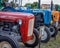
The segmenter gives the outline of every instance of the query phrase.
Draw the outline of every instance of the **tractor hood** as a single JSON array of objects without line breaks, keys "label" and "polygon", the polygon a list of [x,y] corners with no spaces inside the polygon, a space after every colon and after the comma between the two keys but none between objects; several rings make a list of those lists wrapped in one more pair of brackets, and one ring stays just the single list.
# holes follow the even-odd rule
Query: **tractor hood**
[{"label": "tractor hood", "polygon": [[51,10],[47,9],[42,10],[44,9],[30,9],[26,7],[18,7],[15,9],[19,12],[23,12],[30,13],[35,13],[46,12],[51,12]]},{"label": "tractor hood", "polygon": [[29,19],[34,18],[34,15],[27,13],[14,12],[0,12],[0,20],[7,20],[12,21],[16,21],[20,19],[25,20],[26,18]]},{"label": "tractor hood", "polygon": [[23,12],[30,13],[35,13],[44,12],[42,10],[38,9],[30,9],[26,7],[20,7],[18,8],[17,6],[16,10],[19,12]]},{"label": "tractor hood", "polygon": [[33,13],[36,13],[43,12],[43,10],[37,9],[29,9],[32,10]]},{"label": "tractor hood", "polygon": [[22,12],[35,14],[38,13],[43,13],[44,17],[44,23],[46,24],[50,24],[50,23],[52,19],[52,15],[51,17],[52,13],[50,9],[32,9],[20,7],[19,9],[18,7],[18,12]]}]

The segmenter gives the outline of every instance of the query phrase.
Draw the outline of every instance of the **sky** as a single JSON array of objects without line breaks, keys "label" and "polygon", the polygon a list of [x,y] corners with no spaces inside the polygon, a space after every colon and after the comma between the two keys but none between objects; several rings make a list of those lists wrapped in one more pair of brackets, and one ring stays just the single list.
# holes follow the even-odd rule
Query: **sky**
[{"label": "sky", "polygon": [[[41,0],[41,4],[51,4],[51,0]],[[39,1],[37,0],[24,0],[26,1],[23,0],[23,5],[27,2],[33,3],[34,2]],[[53,0],[54,5],[55,4],[59,4],[60,6],[60,0]]]},{"label": "sky", "polygon": [[[25,5],[27,3],[32,3],[37,1],[39,0],[23,0],[23,5]],[[41,4],[50,4],[51,2],[51,0],[41,0]],[[59,4],[60,6],[60,0],[53,0],[54,5],[55,4]],[[10,0],[10,1],[11,1],[12,0]]]}]

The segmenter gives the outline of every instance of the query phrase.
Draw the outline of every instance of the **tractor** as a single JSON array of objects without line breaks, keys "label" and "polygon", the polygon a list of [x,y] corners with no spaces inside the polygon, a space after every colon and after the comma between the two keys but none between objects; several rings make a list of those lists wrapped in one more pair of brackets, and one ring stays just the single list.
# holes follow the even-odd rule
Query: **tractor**
[{"label": "tractor", "polygon": [[52,25],[53,25],[55,29],[54,28],[55,32],[53,38],[55,35],[55,38],[58,32],[58,28],[59,18],[59,11],[57,10],[58,6],[53,4],[53,0],[51,0],[51,5],[52,17],[52,21],[53,21]]},{"label": "tractor", "polygon": [[34,27],[34,15],[26,13],[14,12],[0,12],[0,39],[1,45],[0,43],[0,48],[6,48],[4,47],[8,48],[12,48],[10,47],[15,48],[19,48],[19,46],[18,42],[22,42],[21,41],[23,42],[25,46],[30,47],[34,47],[38,45],[39,40],[39,36],[38,32]]},{"label": "tractor", "polygon": [[60,30],[60,5],[54,5],[55,9],[56,10],[52,10],[55,11],[56,14],[54,15],[56,16],[54,20],[57,21],[58,21],[58,30]]},{"label": "tractor", "polygon": [[55,10],[59,12],[59,24],[60,22],[60,5],[54,5],[55,9]]},{"label": "tractor", "polygon": [[[34,15],[26,13],[22,13],[16,12],[17,11],[13,9],[15,8],[10,8],[15,12],[8,11],[10,12],[5,12],[5,11],[1,9],[0,12],[0,40],[1,44],[0,42],[0,48],[20,48],[19,43],[18,42],[22,41],[23,42],[25,46],[29,47],[33,47],[37,46],[39,41],[39,37],[38,30],[34,28],[34,19],[35,19]],[[5,7],[7,6],[4,6],[5,4],[4,2],[4,5],[2,3],[1,6]]]},{"label": "tractor", "polygon": [[[48,42],[50,40],[50,38],[53,35],[53,32],[52,31],[50,31],[52,29],[50,28],[50,23],[52,21],[51,10],[43,10],[38,8],[38,9],[30,9],[29,7],[18,7],[18,8],[13,8],[13,7],[8,6],[2,9],[2,11],[8,11],[11,12],[12,11],[12,12],[25,12],[25,13],[31,13],[35,15],[35,23],[34,23],[34,28],[38,29],[39,32],[41,32],[40,34],[42,34],[42,37],[41,37],[41,42],[45,43]],[[50,30],[49,29],[50,29]],[[55,33],[55,32],[54,33]],[[51,34],[50,33],[51,33]]]},{"label": "tractor", "polygon": [[58,26],[59,16],[59,12],[55,9],[54,8],[53,0],[51,0],[51,9],[50,7],[51,11],[51,18],[52,16],[51,26],[49,27],[51,32],[53,32],[50,34],[53,34],[52,37],[56,37],[56,36],[58,32]]}]

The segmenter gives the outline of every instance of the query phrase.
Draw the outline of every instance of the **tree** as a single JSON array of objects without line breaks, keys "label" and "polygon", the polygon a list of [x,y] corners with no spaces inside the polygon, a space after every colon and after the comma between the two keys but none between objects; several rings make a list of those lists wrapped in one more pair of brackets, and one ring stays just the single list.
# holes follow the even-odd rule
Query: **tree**
[{"label": "tree", "polygon": [[33,2],[35,3],[30,4],[32,3],[28,3],[24,5],[25,7],[30,6],[32,7],[30,8],[38,8],[38,2]]},{"label": "tree", "polygon": [[8,2],[8,0],[2,0],[2,2]]},{"label": "tree", "polygon": [[25,7],[33,5],[30,3],[28,3],[24,5]]},{"label": "tree", "polygon": [[15,7],[15,4],[12,0],[10,3],[12,7]]},{"label": "tree", "polygon": [[34,2],[31,6],[33,7],[31,8],[38,8],[38,2]]}]

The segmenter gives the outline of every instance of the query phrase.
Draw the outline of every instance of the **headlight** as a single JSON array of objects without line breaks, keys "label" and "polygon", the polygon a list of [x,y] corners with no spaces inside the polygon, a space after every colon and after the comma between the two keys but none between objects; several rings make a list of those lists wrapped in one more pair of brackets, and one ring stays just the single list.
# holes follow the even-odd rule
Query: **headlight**
[{"label": "headlight", "polygon": [[51,21],[50,24],[53,24],[53,21]]},{"label": "headlight", "polygon": [[18,20],[18,24],[21,25],[22,24],[22,20]]}]

